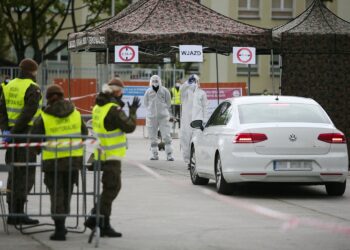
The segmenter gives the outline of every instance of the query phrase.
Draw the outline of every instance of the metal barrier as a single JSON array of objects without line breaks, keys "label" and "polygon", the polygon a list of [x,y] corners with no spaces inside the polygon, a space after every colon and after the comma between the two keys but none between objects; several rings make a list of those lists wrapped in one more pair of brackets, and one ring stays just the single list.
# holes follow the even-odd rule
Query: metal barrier
[{"label": "metal barrier", "polygon": [[[177,79],[185,79],[185,70],[172,68],[165,69],[149,68],[134,68],[128,65],[128,68],[114,68],[114,76],[118,75],[125,81],[144,81],[148,82],[151,76],[157,74],[161,77],[163,86],[169,88],[173,87]],[[49,65],[41,64],[38,71],[37,82],[40,86],[44,86],[48,84],[53,83],[55,79],[67,79],[69,74],[68,65],[65,63],[57,63],[50,62]],[[99,67],[72,67],[70,71],[70,75],[72,79],[76,78],[81,79],[83,78],[88,79],[96,79],[98,84],[102,85],[102,83],[108,81],[111,74],[111,72],[99,69]],[[0,67],[0,83],[6,75],[12,79],[18,76],[19,71],[19,67]],[[107,70],[111,70],[108,67]]]},{"label": "metal barrier", "polygon": [[[35,225],[23,225],[24,217],[29,216],[34,218],[39,217],[65,218],[69,219],[67,228],[68,232],[77,233],[84,233],[86,230],[85,226],[80,224],[82,220],[86,221],[87,217],[91,216],[96,219],[96,228],[92,232],[89,238],[89,244],[95,235],[95,246],[98,247],[100,234],[100,220],[104,218],[100,213],[100,193],[101,165],[100,161],[94,161],[92,165],[88,161],[88,156],[98,144],[95,137],[87,136],[54,136],[32,135],[5,135],[10,141],[7,143],[2,142],[4,135],[0,135],[0,154],[4,154],[6,149],[5,162],[0,162],[0,176],[4,180],[7,171],[7,188],[0,187],[0,217],[2,217],[5,232],[9,233],[7,224],[8,218],[14,220],[15,228],[23,234],[29,234],[53,231],[50,227],[54,225],[45,221]],[[62,158],[56,158],[60,147],[64,147],[72,154],[72,150],[82,148],[84,153],[80,163],[77,157],[71,156],[65,157],[64,164]],[[40,151],[44,148],[54,150],[55,154],[54,159],[43,162]],[[68,203],[64,204],[67,213],[62,213],[62,209],[58,209],[57,203],[61,202],[62,197],[58,197],[59,189],[63,189],[66,195],[63,199]],[[87,204],[95,207],[95,214],[89,214],[87,210]],[[8,203],[8,213],[6,210],[4,200],[5,195]],[[18,193],[25,190],[29,191],[27,195],[20,194]],[[61,181],[63,172],[65,181]],[[91,181],[93,185],[87,186]],[[18,183],[21,178],[23,183]],[[88,198],[91,198],[91,202],[88,202]],[[88,169],[93,170],[89,173]]]}]

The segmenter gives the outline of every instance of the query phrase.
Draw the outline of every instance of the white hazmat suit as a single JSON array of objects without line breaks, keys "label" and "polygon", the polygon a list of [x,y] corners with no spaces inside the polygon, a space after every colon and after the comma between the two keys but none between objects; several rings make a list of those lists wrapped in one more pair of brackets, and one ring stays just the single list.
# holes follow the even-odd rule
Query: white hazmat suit
[{"label": "white hazmat suit", "polygon": [[206,93],[200,88],[199,77],[196,75],[191,75],[189,79],[180,88],[182,108],[181,119],[181,123],[180,134],[181,132],[180,143],[184,161],[188,166],[190,163],[190,144],[193,132],[193,130],[190,126],[190,123],[195,120],[201,120],[204,122],[206,122],[208,118],[207,111],[208,102]]},{"label": "white hazmat suit", "polygon": [[150,88],[147,89],[144,96],[144,104],[147,110],[146,119],[146,126],[148,130],[148,133],[151,144],[151,160],[158,160],[158,140],[157,136],[159,127],[165,146],[165,150],[167,157],[167,161],[173,161],[174,159],[172,155],[173,151],[171,144],[172,140],[170,133],[171,133],[171,126],[169,121],[170,117],[171,101],[171,97],[170,93],[168,89],[162,86],[160,77],[156,75],[153,75],[150,80]]}]

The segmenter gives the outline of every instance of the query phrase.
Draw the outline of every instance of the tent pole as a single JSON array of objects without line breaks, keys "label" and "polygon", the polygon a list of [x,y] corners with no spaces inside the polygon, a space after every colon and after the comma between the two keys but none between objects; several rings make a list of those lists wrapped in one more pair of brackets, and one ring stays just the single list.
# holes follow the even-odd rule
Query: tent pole
[{"label": "tent pole", "polygon": [[282,85],[282,57],[283,56],[279,55],[279,64],[280,72],[279,70],[280,75],[279,90],[279,95],[282,95],[282,89],[281,91]]},{"label": "tent pole", "polygon": [[217,89],[217,102],[219,106],[219,79],[218,64],[218,54],[216,51],[216,71],[217,83],[217,87],[216,85]]},{"label": "tent pole", "polygon": [[71,54],[69,50],[68,51],[68,96],[70,102],[71,100]]},{"label": "tent pole", "polygon": [[272,84],[273,95],[275,95],[274,79],[274,56],[273,49],[271,49],[271,58],[270,63],[271,61],[271,68],[270,66],[271,70]]},{"label": "tent pole", "polygon": [[[115,0],[112,0],[111,3],[111,17],[112,19],[115,15]],[[114,79],[115,78],[114,69],[114,63],[112,63],[111,66],[111,79]],[[115,49],[114,52],[115,54]]]},{"label": "tent pole", "polygon": [[[108,78],[109,73],[108,75],[109,71],[108,73],[109,69],[109,59],[108,61],[109,57],[109,48],[107,45],[106,58],[106,72],[107,70],[106,75]],[[106,82],[110,81],[109,80],[107,77]]]},{"label": "tent pole", "polygon": [[248,64],[248,80],[247,93],[248,97],[250,95],[250,91],[251,79],[251,64]]},{"label": "tent pole", "polygon": [[173,67],[173,86],[171,87],[175,87],[176,81],[176,65],[174,62]]}]

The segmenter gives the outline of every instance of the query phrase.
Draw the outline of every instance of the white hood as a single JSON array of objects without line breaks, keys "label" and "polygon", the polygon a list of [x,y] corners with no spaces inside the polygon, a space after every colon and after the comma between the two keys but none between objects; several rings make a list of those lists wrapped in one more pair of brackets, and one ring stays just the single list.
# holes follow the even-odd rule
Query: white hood
[{"label": "white hood", "polygon": [[158,82],[158,86],[162,86],[161,78],[157,75],[153,75],[150,79],[150,81],[149,85],[151,86],[155,85],[153,86],[157,86],[152,83],[157,82]]}]

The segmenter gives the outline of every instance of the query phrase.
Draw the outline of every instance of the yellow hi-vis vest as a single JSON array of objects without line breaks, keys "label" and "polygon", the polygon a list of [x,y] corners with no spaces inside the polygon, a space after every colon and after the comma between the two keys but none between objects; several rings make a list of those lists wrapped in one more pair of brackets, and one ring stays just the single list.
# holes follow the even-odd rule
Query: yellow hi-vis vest
[{"label": "yellow hi-vis vest", "polygon": [[181,104],[180,95],[180,88],[178,91],[174,86],[171,90],[172,94],[172,98],[171,103],[173,105],[179,105]]},{"label": "yellow hi-vis vest", "polygon": [[97,137],[100,143],[100,150],[95,149],[94,156],[95,160],[99,160],[103,161],[117,159],[125,156],[126,152],[126,137],[124,132],[119,129],[116,129],[112,131],[107,131],[104,126],[104,121],[110,109],[114,106],[118,107],[118,105],[114,103],[108,103],[103,106],[95,105],[93,109],[92,125],[94,133]]},{"label": "yellow hi-vis vest", "polygon": [[[3,91],[5,99],[8,119],[8,126],[10,127],[14,126],[24,107],[24,99],[27,89],[32,85],[39,86],[30,79],[22,79],[16,78],[12,80],[7,84],[3,87]],[[39,106],[37,111],[28,125],[32,126],[34,121],[41,113],[42,99],[39,100]]]},{"label": "yellow hi-vis vest", "polygon": [[[44,147],[42,152],[43,160],[47,160],[60,158],[71,157],[76,157],[83,156],[83,145],[79,144],[82,140],[81,138],[69,138],[69,136],[75,135],[73,136],[81,135],[81,116],[79,111],[75,110],[68,116],[63,118],[58,117],[48,114],[43,111],[41,114],[43,121],[45,129],[45,136],[67,136],[67,138],[58,139],[52,138],[53,139],[47,138],[46,142],[50,143]],[[76,143],[79,145],[72,145],[72,143]],[[57,142],[66,144],[56,144]]]}]

